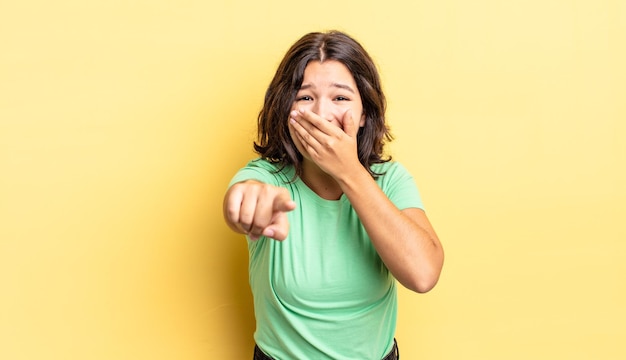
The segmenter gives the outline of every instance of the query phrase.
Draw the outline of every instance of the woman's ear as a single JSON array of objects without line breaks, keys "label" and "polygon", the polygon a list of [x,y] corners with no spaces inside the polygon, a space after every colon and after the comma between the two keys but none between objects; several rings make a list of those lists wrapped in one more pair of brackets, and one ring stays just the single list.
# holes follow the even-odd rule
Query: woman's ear
[{"label": "woman's ear", "polygon": [[365,113],[363,113],[359,122],[359,127],[364,127],[365,123],[366,117]]}]

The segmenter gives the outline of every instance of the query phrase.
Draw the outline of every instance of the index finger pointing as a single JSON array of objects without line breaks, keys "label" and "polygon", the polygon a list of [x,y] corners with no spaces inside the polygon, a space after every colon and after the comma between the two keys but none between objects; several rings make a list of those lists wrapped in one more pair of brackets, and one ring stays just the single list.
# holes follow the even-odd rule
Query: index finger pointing
[{"label": "index finger pointing", "polygon": [[274,199],[273,204],[273,209],[276,211],[280,211],[285,212],[292,211],[296,206],[295,202],[291,198],[287,190],[283,189]]}]

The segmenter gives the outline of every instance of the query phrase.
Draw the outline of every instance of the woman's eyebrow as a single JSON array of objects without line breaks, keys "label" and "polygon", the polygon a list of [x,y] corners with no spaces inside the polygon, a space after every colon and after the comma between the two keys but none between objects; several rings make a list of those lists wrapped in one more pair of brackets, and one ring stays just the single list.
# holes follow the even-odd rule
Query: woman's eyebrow
[{"label": "woman's eyebrow", "polygon": [[[350,86],[346,84],[338,83],[332,83],[331,86],[334,87],[347,90],[348,91],[352,93],[355,93],[354,89]],[[300,90],[304,90],[312,88],[316,88],[314,84],[310,84],[308,83],[306,84],[302,84],[300,88]]]},{"label": "woman's eyebrow", "polygon": [[351,92],[351,93],[355,93],[355,92],[351,86],[345,84],[337,83],[333,83],[332,86],[335,87],[342,89],[344,89]]}]

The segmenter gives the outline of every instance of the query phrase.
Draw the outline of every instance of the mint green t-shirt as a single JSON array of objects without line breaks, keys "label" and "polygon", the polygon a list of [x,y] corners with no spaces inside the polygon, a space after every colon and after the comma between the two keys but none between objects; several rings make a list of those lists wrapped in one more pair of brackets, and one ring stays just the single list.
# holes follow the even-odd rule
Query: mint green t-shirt
[{"label": "mint green t-shirt", "polygon": [[[278,241],[263,237],[256,241],[248,240],[249,254],[249,278],[254,300],[256,322],[255,341],[265,353],[278,360],[314,359],[355,360],[379,360],[392,349],[397,317],[397,292],[395,280],[378,255],[355,211],[345,195],[335,201],[322,199],[298,178],[290,184],[295,169],[288,167],[277,173],[278,165],[257,158],[235,175],[231,184],[251,179],[286,188],[297,205],[288,215],[290,227],[286,240]],[[386,173],[377,179],[377,183],[388,197],[399,209],[423,207],[419,192],[410,174],[397,161],[373,165],[372,169],[378,173]]]}]

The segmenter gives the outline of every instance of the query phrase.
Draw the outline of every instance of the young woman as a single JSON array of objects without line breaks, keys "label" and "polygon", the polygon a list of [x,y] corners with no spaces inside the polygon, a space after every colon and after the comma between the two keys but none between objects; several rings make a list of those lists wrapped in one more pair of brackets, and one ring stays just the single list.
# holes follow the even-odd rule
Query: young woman
[{"label": "young woman", "polygon": [[419,193],[411,175],[398,163],[384,157],[383,146],[391,138],[385,119],[386,104],[377,70],[369,55],[358,42],[344,33],[332,31],[325,33],[310,33],[298,40],[285,55],[266,93],[264,104],[258,119],[258,139],[253,146],[260,157],[250,162],[234,176],[224,200],[224,216],[229,227],[248,237],[250,283],[253,295],[257,326],[255,333],[255,359],[398,359],[398,350],[394,339],[397,313],[397,281],[407,288],[420,293],[427,292],[437,283],[443,264],[443,248],[424,211]]}]

